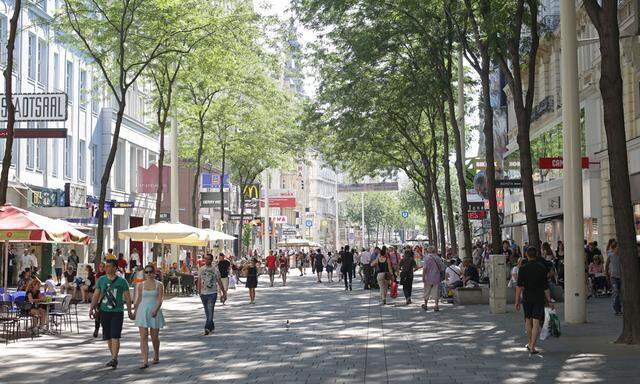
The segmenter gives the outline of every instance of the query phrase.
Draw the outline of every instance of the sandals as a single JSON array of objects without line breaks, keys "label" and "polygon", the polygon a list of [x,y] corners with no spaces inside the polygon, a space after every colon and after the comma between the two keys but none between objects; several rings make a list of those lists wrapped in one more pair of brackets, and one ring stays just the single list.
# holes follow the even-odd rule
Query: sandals
[{"label": "sandals", "polygon": [[159,363],[159,358],[154,358],[152,362],[153,365],[154,363],[154,365]]}]

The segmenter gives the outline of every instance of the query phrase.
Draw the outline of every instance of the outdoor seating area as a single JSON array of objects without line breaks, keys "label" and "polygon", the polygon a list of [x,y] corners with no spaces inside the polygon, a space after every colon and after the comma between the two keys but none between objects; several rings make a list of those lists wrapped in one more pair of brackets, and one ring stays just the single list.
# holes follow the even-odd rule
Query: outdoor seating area
[{"label": "outdoor seating area", "polygon": [[[70,295],[45,294],[45,300],[33,304],[26,301],[26,293],[22,291],[5,290],[0,287],[0,341],[6,344],[26,338],[32,339],[42,334],[60,335],[66,332],[73,332],[75,327],[75,331],[79,334],[79,323],[77,307],[77,301],[73,301]],[[40,324],[39,319],[34,310],[43,309],[45,314],[46,323]]]}]

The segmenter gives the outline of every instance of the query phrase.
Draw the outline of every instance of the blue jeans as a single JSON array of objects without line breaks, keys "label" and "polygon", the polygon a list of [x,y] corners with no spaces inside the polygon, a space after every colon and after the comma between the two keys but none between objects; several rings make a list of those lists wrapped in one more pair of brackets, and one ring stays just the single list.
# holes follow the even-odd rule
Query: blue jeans
[{"label": "blue jeans", "polygon": [[201,294],[200,297],[203,304],[206,318],[205,327],[206,330],[211,331],[215,329],[214,322],[214,311],[215,305],[217,298],[217,293],[213,293],[209,294]]},{"label": "blue jeans", "polygon": [[613,293],[612,292],[613,304],[613,308],[616,313],[618,313],[622,312],[621,298],[620,297],[621,293],[620,288],[621,290],[621,279],[619,278],[611,277],[611,282]]}]

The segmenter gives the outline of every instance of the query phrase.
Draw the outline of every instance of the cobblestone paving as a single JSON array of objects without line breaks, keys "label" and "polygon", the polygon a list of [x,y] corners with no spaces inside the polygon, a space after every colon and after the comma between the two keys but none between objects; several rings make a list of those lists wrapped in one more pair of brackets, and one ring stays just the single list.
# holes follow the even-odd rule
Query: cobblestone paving
[{"label": "cobblestone paving", "polygon": [[444,305],[439,313],[420,310],[421,284],[414,284],[414,304],[407,307],[399,297],[393,305],[380,306],[377,291],[362,291],[360,283],[354,283],[354,292],[345,293],[340,283],[317,284],[312,277],[292,275],[288,287],[270,287],[262,276],[255,305],[249,305],[247,291],[243,287],[232,291],[227,306],[216,305],[216,335],[204,337],[202,305],[197,296],[172,298],[165,302],[164,312],[169,326],[161,331],[161,363],[143,371],[136,369],[140,361],[137,328],[126,319],[118,369],[113,371],[103,366],[109,358],[105,343],[91,337],[92,323],[87,316],[88,306],[79,307],[81,319],[80,335],[67,333],[62,336],[45,336],[0,346],[0,383],[279,383],[542,383],[638,383],[640,348],[612,344],[621,326],[621,319],[612,315],[608,299],[589,300],[589,323],[580,325],[564,325],[562,337],[541,342],[539,356],[530,356],[522,349],[525,342],[521,317],[511,310],[505,315],[490,315],[487,305],[465,306]]}]

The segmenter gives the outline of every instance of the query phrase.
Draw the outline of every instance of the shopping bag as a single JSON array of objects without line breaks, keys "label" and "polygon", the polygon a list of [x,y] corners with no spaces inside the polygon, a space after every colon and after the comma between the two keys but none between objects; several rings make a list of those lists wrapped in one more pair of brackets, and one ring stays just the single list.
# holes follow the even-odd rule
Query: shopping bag
[{"label": "shopping bag", "polygon": [[549,329],[550,321],[550,308],[545,307],[545,317],[543,325],[541,327],[540,334],[539,336],[540,340],[544,340],[548,338],[550,335],[550,327]]},{"label": "shopping bag", "polygon": [[561,333],[560,326],[560,322],[559,318],[553,309],[552,309],[550,310],[549,311],[549,331],[552,336],[556,337],[560,337]]},{"label": "shopping bag", "polygon": [[391,286],[390,295],[392,298],[396,298],[398,295],[398,284],[396,281],[392,281]]}]

